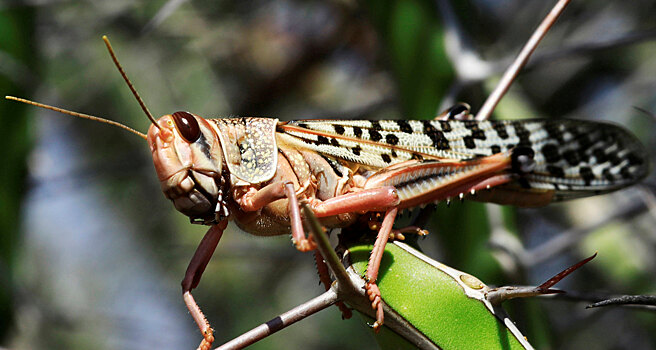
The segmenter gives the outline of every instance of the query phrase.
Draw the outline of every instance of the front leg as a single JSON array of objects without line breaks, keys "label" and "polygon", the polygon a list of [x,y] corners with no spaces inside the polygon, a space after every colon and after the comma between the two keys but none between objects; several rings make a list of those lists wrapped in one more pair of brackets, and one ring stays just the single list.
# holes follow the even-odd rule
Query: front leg
[{"label": "front leg", "polygon": [[306,238],[303,228],[297,196],[298,194],[295,189],[295,183],[290,181],[277,181],[267,185],[259,190],[252,186],[234,197],[243,212],[253,212],[259,210],[272,203],[278,200],[287,198],[288,204],[286,210],[286,214],[289,218],[292,234],[292,239],[294,244],[299,251],[307,252],[316,249],[314,242],[310,239]]},{"label": "front leg", "polygon": [[191,290],[197,287],[200,281],[202,274],[210,260],[228,223],[227,218],[220,222],[210,227],[210,228],[201,241],[187,268],[182,284],[183,299],[189,311],[203,336],[203,339],[198,347],[199,350],[208,350],[211,346],[214,340],[213,331],[207,319],[202,312],[192,295]]},{"label": "front leg", "polygon": [[256,211],[277,200],[284,198],[286,197],[285,188],[285,181],[277,181],[267,185],[264,187],[259,189],[254,186],[250,186],[245,189],[235,190],[233,196],[241,209],[246,212]]}]

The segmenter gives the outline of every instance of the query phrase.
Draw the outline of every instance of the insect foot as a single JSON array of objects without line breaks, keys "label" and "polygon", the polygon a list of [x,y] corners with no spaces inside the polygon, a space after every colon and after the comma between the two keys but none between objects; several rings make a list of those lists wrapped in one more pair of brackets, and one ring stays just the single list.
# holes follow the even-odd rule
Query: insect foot
[{"label": "insect foot", "polygon": [[376,320],[372,326],[375,332],[379,332],[380,328],[383,324],[384,320],[384,313],[382,304],[381,293],[378,287],[375,282],[370,281],[366,283],[366,293],[368,297],[371,302],[372,309],[376,310]]}]

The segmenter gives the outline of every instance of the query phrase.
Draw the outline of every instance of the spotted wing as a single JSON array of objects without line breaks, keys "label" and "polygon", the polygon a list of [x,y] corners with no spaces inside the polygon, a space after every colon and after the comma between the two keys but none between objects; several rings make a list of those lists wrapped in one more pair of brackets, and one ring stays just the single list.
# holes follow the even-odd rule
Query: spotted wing
[{"label": "spotted wing", "polygon": [[467,121],[452,120],[444,121],[393,120],[381,121],[355,120],[308,120],[288,122],[277,127],[283,132],[285,142],[349,162],[379,169],[413,159],[440,159],[461,160],[488,156],[520,146],[530,148],[535,152],[534,160],[536,165],[533,171],[524,175],[520,184],[525,189],[554,190],[556,199],[562,199],[585,196],[614,190],[635,183],[646,175],[648,167],[645,151],[635,137],[621,127],[607,123],[573,120]]}]

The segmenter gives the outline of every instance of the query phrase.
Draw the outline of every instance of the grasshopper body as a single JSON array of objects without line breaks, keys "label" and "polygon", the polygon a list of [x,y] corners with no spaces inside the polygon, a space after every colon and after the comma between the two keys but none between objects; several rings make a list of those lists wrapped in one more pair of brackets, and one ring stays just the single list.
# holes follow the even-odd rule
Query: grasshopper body
[{"label": "grasshopper body", "polygon": [[[648,166],[644,151],[638,141],[623,128],[609,124],[569,120],[493,121],[456,120],[410,121],[347,121],[329,120],[280,122],[276,119],[258,118],[205,119],[185,111],[163,116],[149,128],[148,140],[163,191],[179,211],[189,216],[192,222],[213,225],[206,237],[192,260],[183,283],[187,304],[192,313],[198,308],[188,292],[196,286],[228,220],[234,219],[241,228],[256,235],[291,234],[298,250],[305,251],[315,249],[303,232],[297,200],[305,200],[327,227],[348,227],[364,213],[385,213],[367,271],[367,292],[377,313],[376,329],[383,323],[381,294],[375,283],[383,251],[398,210],[458,197],[481,195],[478,200],[525,206],[543,205],[552,201],[588,196],[616,190],[637,182],[646,175]],[[196,319],[205,335],[210,326],[200,313]],[[451,109],[462,113],[459,105]],[[365,214],[365,220],[375,220]]]},{"label": "grasshopper body", "polygon": [[[473,121],[466,106],[457,105],[444,113],[440,119],[428,121],[311,120],[283,122],[270,118],[243,118],[207,119],[181,111],[154,120],[125,75],[123,76],[152,122],[147,135],[132,131],[147,139],[162,190],[180,212],[190,217],[192,222],[211,226],[190,263],[182,283],[184,301],[204,336],[200,349],[208,349],[213,341],[213,332],[190,292],[197,285],[230,219],[246,231],[260,236],[291,234],[296,247],[302,251],[314,250],[314,242],[304,235],[298,200],[306,201],[325,226],[332,228],[349,226],[358,220],[364,220],[372,227],[380,227],[367,270],[367,293],[377,314],[375,328],[383,324],[383,310],[376,280],[385,245],[390,235],[395,236],[394,219],[400,210],[456,198],[525,206],[536,206],[559,200],[588,196],[616,190],[635,183],[646,175],[648,167],[645,151],[634,137],[622,128],[611,124],[575,120]],[[98,121],[102,119],[12,97],[7,98]],[[118,65],[108,41],[110,52]]]},{"label": "grasshopper body", "polygon": [[[334,217],[325,222],[332,227],[346,226],[358,215],[335,208],[324,209],[323,204],[344,195],[375,191],[384,187],[393,187],[399,202],[358,208],[357,212],[378,211],[391,207],[402,209],[463,196],[499,203],[530,206],[613,191],[634,183],[645,176],[648,168],[645,153],[637,140],[622,128],[611,124],[572,120],[488,121],[455,120],[423,121],[390,120],[386,121],[351,121],[329,120],[280,122],[276,119],[258,118],[206,119],[185,112],[177,112],[161,118],[149,131],[148,140],[164,194],[175,203],[176,208],[197,223],[213,224],[231,216],[247,232],[258,235],[290,234],[291,225],[286,203],[276,202],[286,197],[282,191],[267,195],[268,202],[257,197],[264,188],[292,183],[297,197],[310,201],[323,217],[345,215],[342,219]],[[189,123],[197,131],[186,136]]]}]

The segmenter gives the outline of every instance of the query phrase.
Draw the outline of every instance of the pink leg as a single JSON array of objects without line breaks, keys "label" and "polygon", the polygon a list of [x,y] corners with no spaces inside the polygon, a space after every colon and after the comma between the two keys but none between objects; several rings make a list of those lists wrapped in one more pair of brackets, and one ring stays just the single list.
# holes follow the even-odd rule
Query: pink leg
[{"label": "pink leg", "polygon": [[324,201],[313,206],[313,210],[317,217],[323,217],[337,215],[345,213],[357,212],[384,211],[399,204],[400,200],[396,189],[392,186],[383,186],[383,187],[367,189],[357,192],[341,195]]},{"label": "pink leg", "polygon": [[[304,252],[314,250],[316,246],[311,238],[306,238],[302,224],[298,202],[293,183],[276,182],[259,189],[252,188],[240,197],[236,198],[237,202],[243,211],[255,211],[278,199],[287,198],[289,202],[288,211],[289,215],[293,241],[297,249]],[[368,211],[385,210],[399,204],[399,198],[395,188],[391,186],[383,186],[383,187],[364,190],[359,192],[341,195],[322,202],[310,204],[317,217],[324,217],[360,211],[364,212]]]},{"label": "pink leg", "polygon": [[386,211],[383,223],[379,232],[370,257],[366,275],[367,280],[366,287],[366,292],[372,304],[372,308],[376,311],[376,320],[373,326],[374,330],[378,332],[384,321],[384,316],[381,301],[381,294],[376,282],[378,273],[385,249],[385,246],[389,238],[398,209],[397,208],[393,208]]},{"label": "pink leg", "polygon": [[[317,217],[323,217],[361,211],[373,211],[377,209],[385,209],[399,204],[399,198],[395,188],[391,186],[381,187],[383,188],[370,189],[358,192],[341,195],[312,205],[312,209]],[[314,250],[316,246],[311,237],[306,239],[302,224],[298,202],[294,191],[294,187],[292,183],[287,183],[284,187],[285,193],[289,201],[289,206],[288,210],[289,214],[293,241],[297,249],[304,252]]]},{"label": "pink leg", "polygon": [[[404,196],[398,206],[403,209],[446,199],[463,194],[463,196],[473,189],[477,190],[479,186],[485,188],[489,185],[494,187],[502,183],[498,181],[492,181],[492,179],[501,179],[512,165],[512,156],[510,152],[506,152],[468,161],[436,161],[430,160],[406,167],[380,172],[368,178],[364,186],[367,189],[375,190],[385,186],[396,185],[401,181],[405,182],[418,180],[426,176],[430,176],[441,181],[422,181],[422,191],[414,191]],[[456,172],[447,178],[441,178],[441,174],[445,169]],[[508,181],[511,177],[506,175]]]},{"label": "pink leg", "polygon": [[303,228],[298,201],[296,197],[293,183],[287,183],[284,188],[288,201],[288,209],[290,220],[293,242],[298,250],[304,252],[310,251],[316,249],[316,245],[311,238],[306,238]]},{"label": "pink leg", "polygon": [[314,250],[316,247],[311,239],[306,238],[302,225],[299,206],[293,182],[276,182],[270,184],[259,190],[252,188],[246,193],[240,197],[236,199],[241,209],[248,212],[258,210],[275,201],[286,197],[289,202],[288,212],[290,217],[290,221],[292,233],[292,239],[297,249],[304,252]]},{"label": "pink leg", "polygon": [[209,323],[191,294],[191,290],[197,286],[204,271],[228,223],[226,219],[211,227],[203,238],[190,262],[182,282],[183,299],[190,313],[197,324],[204,338],[197,349],[208,350],[214,340],[213,331]]},{"label": "pink leg", "polygon": [[247,193],[236,199],[241,209],[247,212],[259,210],[271,202],[281,199],[285,197],[285,183],[281,182],[274,182],[260,189],[251,188]]}]

